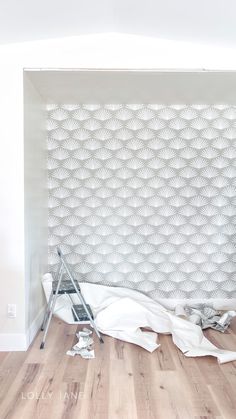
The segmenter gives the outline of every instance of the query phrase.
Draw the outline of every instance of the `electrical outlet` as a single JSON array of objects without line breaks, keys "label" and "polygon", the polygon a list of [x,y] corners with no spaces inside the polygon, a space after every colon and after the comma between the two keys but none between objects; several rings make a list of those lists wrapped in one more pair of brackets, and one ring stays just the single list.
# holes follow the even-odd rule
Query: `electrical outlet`
[{"label": "electrical outlet", "polygon": [[10,318],[16,318],[16,304],[8,304],[7,307],[7,316]]}]

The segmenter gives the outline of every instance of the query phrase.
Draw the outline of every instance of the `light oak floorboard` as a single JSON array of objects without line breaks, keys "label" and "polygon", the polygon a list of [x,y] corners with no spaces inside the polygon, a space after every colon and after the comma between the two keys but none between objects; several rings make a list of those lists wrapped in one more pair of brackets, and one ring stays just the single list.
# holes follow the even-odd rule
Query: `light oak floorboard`
[{"label": "light oak floorboard", "polygon": [[[213,357],[187,358],[174,345],[170,336],[164,335],[159,336],[161,347],[151,354],[140,347],[105,336],[105,343],[101,345],[95,335],[95,359],[85,360],[77,356],[73,358],[66,355],[66,351],[71,348],[76,341],[75,334],[77,327],[68,325],[54,317],[48,336],[44,350],[39,349],[42,336],[41,331],[27,352],[0,353],[0,419],[7,419],[236,419],[236,362],[220,365]],[[236,350],[236,318],[227,333],[223,334],[210,330],[206,332],[207,337],[219,347]]]}]

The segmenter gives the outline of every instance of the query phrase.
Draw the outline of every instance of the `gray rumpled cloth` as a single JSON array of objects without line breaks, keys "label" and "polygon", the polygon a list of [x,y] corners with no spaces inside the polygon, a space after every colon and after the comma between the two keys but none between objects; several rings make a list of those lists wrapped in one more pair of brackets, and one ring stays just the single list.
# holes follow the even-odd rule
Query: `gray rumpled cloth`
[{"label": "gray rumpled cloth", "polygon": [[185,317],[187,319],[191,322],[198,325],[203,329],[211,328],[221,332],[225,332],[225,330],[229,327],[232,317],[236,316],[236,312],[234,310],[225,312],[219,311],[208,305],[204,304],[197,304],[193,306],[184,305],[186,306],[177,306],[175,312],[177,316]]}]

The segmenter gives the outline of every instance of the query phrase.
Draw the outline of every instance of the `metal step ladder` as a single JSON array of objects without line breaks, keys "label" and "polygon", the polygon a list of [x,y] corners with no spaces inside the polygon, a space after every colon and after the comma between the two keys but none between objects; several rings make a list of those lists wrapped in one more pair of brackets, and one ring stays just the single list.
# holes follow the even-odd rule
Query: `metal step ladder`
[{"label": "metal step ladder", "polygon": [[[72,310],[75,317],[79,322],[80,320],[75,309],[74,308],[74,304],[71,295],[76,293],[86,313],[88,318],[91,325],[94,329],[100,341],[100,343],[104,343],[103,339],[98,330],[90,312],[88,309],[80,288],[78,281],[74,279],[74,278],[69,268],[59,247],[57,249],[57,253],[60,259],[60,262],[56,278],[52,283],[52,289],[44,317],[43,323],[41,329],[44,333],[42,342],[40,346],[40,350],[44,348],[47,335],[52,317],[54,310],[56,302],[58,296],[63,294],[68,295],[71,301],[72,305]],[[69,280],[62,280],[64,272],[69,276]]]}]

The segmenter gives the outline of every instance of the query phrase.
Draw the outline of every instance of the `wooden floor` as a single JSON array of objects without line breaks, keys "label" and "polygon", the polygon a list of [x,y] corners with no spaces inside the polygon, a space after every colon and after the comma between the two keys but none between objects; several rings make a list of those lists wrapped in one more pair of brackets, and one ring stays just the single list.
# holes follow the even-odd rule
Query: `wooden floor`
[{"label": "wooden floor", "polygon": [[[99,344],[96,338],[95,351],[96,358],[92,360],[83,360],[79,356],[72,358],[65,354],[75,341],[76,326],[69,326],[54,318],[44,350],[39,350],[41,332],[37,337],[30,349],[26,352],[0,353],[0,418],[29,419],[88,419],[114,419],[144,419],[148,418],[169,419],[204,419],[223,418],[236,419],[236,361],[220,366],[212,357],[196,358],[186,358],[173,344],[170,336],[160,336],[161,347],[152,354],[137,346],[106,337],[104,345]],[[236,350],[236,321],[225,336],[218,332],[210,331],[206,335],[216,344],[224,348]]]}]

